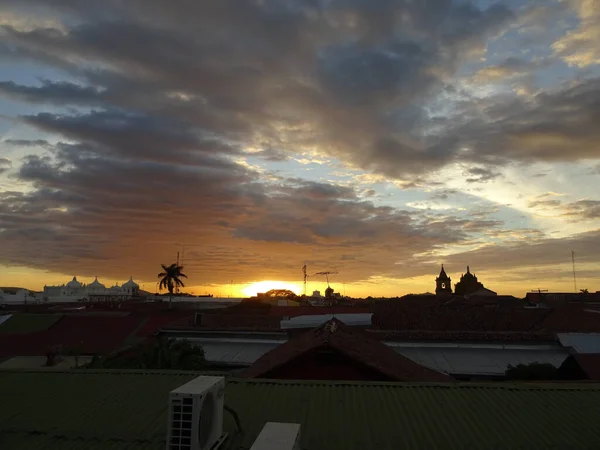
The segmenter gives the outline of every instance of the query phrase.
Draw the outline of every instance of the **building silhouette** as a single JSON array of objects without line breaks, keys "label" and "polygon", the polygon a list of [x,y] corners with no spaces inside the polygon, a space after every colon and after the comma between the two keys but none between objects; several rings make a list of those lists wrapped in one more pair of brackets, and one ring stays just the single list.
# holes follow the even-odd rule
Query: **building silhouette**
[{"label": "building silhouette", "polygon": [[440,273],[436,280],[436,291],[435,291],[437,295],[448,294],[452,294],[451,280],[446,273],[442,264]]},{"label": "building silhouette", "polygon": [[470,272],[470,268],[471,267],[467,266],[467,272],[461,276],[460,280],[455,286],[454,292],[458,295],[468,295],[484,289],[483,283],[479,282],[475,274]]}]

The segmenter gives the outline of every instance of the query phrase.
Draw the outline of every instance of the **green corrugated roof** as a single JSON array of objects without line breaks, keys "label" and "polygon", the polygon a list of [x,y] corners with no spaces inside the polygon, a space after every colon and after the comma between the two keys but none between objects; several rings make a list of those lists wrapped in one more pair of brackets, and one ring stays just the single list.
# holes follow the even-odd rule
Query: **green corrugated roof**
[{"label": "green corrugated roof", "polygon": [[[577,385],[553,384],[534,385],[494,384],[431,384],[241,380],[228,378],[225,402],[238,412],[245,434],[245,438],[235,435],[234,421],[225,414],[225,428],[232,436],[225,449],[249,448],[266,421],[301,422],[302,447],[309,450],[329,449],[495,449],[600,448],[600,428],[597,423],[600,412],[600,384]],[[199,374],[186,372],[91,371],[81,370],[70,372],[0,371],[0,448],[13,450],[60,449],[164,449],[168,392]]]},{"label": "green corrugated roof", "polygon": [[57,314],[14,314],[7,320],[0,325],[0,333],[29,333],[33,332],[44,331],[57,322],[63,315]]}]

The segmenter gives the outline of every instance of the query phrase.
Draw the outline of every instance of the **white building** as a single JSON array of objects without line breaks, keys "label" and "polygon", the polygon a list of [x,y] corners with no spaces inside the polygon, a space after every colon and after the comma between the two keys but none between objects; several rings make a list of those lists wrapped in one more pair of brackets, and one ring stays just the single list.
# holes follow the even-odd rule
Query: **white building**
[{"label": "white building", "polygon": [[21,304],[34,303],[36,300],[35,294],[25,289],[4,290],[0,288],[0,304]]},{"label": "white building", "polygon": [[71,281],[65,284],[58,286],[44,286],[42,297],[44,302],[71,302],[94,301],[120,301],[130,299],[139,295],[139,285],[131,278],[120,286],[117,282],[113,287],[108,288],[96,278],[93,282],[86,285],[78,281],[75,276]]}]

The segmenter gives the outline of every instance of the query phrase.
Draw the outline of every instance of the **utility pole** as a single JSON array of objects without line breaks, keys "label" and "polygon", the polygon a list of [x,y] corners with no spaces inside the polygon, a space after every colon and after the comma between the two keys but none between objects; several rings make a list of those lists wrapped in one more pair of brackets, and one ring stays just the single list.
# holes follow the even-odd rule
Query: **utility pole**
[{"label": "utility pole", "polygon": [[306,296],[307,288],[307,276],[308,278],[307,271],[307,267],[305,263],[302,268],[303,273],[304,291],[304,296]]},{"label": "utility pole", "polygon": [[571,253],[572,255],[572,260],[573,276],[574,288],[574,292],[577,293],[576,275],[575,264],[575,253],[572,249]]},{"label": "utility pole", "polygon": [[[179,268],[179,252],[177,252],[177,259],[176,257],[177,261],[176,264]],[[177,284],[175,283],[176,284],[175,287],[175,293],[178,294],[179,292],[179,288]]]}]

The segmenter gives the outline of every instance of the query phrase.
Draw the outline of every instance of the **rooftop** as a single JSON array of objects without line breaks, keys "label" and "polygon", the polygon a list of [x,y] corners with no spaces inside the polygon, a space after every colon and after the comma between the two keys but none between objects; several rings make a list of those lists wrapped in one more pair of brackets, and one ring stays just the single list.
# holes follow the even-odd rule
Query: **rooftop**
[{"label": "rooftop", "polygon": [[[249,449],[267,421],[301,423],[301,447],[308,450],[423,449],[495,449],[600,448],[600,432],[596,418],[600,416],[600,384],[488,384],[454,383],[447,384],[334,382],[316,382],[248,380],[228,378],[224,402],[238,413],[245,436],[236,435],[234,421],[225,413],[224,428],[231,435],[223,450]],[[0,447],[13,450],[111,449],[115,450],[164,449],[168,392],[199,375],[188,372],[95,371],[77,370],[69,372],[0,371]]]},{"label": "rooftop", "polygon": [[[61,346],[65,350],[76,350],[81,354],[100,354],[112,352],[125,345],[126,339],[134,333],[142,323],[142,317],[134,315],[115,316],[71,315],[47,315],[48,322],[36,320],[32,322],[27,315],[15,315],[4,323],[0,327],[10,326],[10,322],[14,319],[31,326],[36,325],[37,331],[20,333],[12,332],[0,333],[0,357],[44,355],[49,348],[55,346]],[[49,320],[53,318],[53,323]]]},{"label": "rooftop", "polygon": [[[252,366],[243,372],[242,376],[251,378],[262,377],[271,378],[272,375],[299,358],[308,357],[301,365],[311,364],[312,360],[311,356],[312,352],[326,349],[330,349],[346,358],[354,363],[380,374],[381,379],[400,381],[426,381],[437,382],[452,381],[451,377],[420,365],[401,355],[378,340],[371,337],[364,332],[353,328],[336,319],[331,319],[323,325],[305,332],[274,348],[260,357]],[[346,372],[343,368],[337,375],[342,379]],[[331,365],[325,373],[335,371],[334,363]],[[298,370],[291,370],[296,378]]]}]

